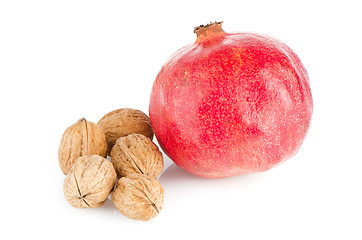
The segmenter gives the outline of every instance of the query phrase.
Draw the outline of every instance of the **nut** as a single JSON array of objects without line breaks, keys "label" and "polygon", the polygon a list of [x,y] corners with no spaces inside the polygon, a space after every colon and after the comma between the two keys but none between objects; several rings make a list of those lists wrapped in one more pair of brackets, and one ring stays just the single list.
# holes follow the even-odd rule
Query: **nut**
[{"label": "nut", "polygon": [[59,164],[64,174],[68,174],[68,173],[78,158],[85,155],[95,154],[106,157],[107,145],[105,135],[102,130],[97,125],[82,118],[76,123],[66,129],[62,137],[58,152]]},{"label": "nut", "polygon": [[128,135],[132,133],[137,133],[142,134],[148,137],[152,140],[153,138],[153,133],[149,118],[146,114],[139,110],[131,109],[127,108],[123,108],[110,112],[102,117],[97,124],[105,133],[108,147],[107,154],[110,155],[111,150],[116,141],[119,137],[123,137]]},{"label": "nut", "polygon": [[112,199],[115,205],[119,210],[123,214],[131,219],[147,221],[158,215],[162,208],[164,200],[164,191],[160,183],[156,178],[141,174],[132,174],[126,177],[122,177],[117,183],[117,185],[112,195]]},{"label": "nut", "polygon": [[147,137],[143,135],[139,134],[131,134],[127,136],[119,138],[113,148],[111,152],[111,161],[113,164],[119,178],[124,177],[130,174],[136,173],[149,175],[155,177],[159,176],[162,172],[163,166],[163,158],[162,154],[156,145]]},{"label": "nut", "polygon": [[78,208],[95,208],[101,206],[107,199],[114,187],[117,177],[113,166],[110,161],[98,155],[88,155],[78,158],[78,159],[66,177],[63,187],[63,191],[66,199],[71,206]]}]

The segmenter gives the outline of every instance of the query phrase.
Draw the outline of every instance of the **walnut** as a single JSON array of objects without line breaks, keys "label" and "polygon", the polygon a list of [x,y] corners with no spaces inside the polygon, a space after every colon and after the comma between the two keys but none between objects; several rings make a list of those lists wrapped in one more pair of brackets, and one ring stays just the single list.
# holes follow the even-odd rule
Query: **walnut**
[{"label": "walnut", "polygon": [[102,130],[95,124],[86,120],[87,119],[83,118],[76,123],[66,129],[62,137],[58,152],[59,164],[64,174],[68,174],[75,162],[80,156],[87,155],[95,154],[106,157],[107,145],[105,135]]},{"label": "walnut", "polygon": [[149,118],[146,114],[139,110],[131,109],[127,108],[123,108],[110,112],[102,117],[97,124],[105,133],[108,146],[107,154],[110,156],[110,153],[113,146],[118,138],[126,136],[132,133],[137,133],[142,134],[148,137],[152,140],[153,138],[153,133]]},{"label": "walnut", "polygon": [[132,174],[122,178],[117,182],[117,186],[112,194],[112,199],[115,205],[119,210],[123,214],[131,219],[147,221],[158,215],[162,208],[164,200],[164,191],[160,183],[156,178],[141,174]]},{"label": "walnut", "polygon": [[113,148],[111,152],[111,161],[113,164],[117,173],[118,177],[124,177],[130,174],[136,173],[149,175],[155,177],[159,176],[162,172],[163,166],[163,158],[162,154],[156,145],[147,137],[143,135],[139,134],[131,134],[127,136],[119,138]]},{"label": "walnut", "polygon": [[71,206],[78,208],[95,208],[101,206],[107,199],[114,187],[117,177],[113,166],[110,161],[98,155],[88,155],[78,158],[78,159],[66,177],[63,187],[63,191],[66,199]]}]

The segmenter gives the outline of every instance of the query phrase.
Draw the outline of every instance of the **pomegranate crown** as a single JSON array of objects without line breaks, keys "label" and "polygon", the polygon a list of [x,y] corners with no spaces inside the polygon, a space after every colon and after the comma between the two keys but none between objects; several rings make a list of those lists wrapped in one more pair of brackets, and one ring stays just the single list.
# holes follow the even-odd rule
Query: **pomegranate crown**
[{"label": "pomegranate crown", "polygon": [[216,28],[222,29],[221,28],[221,27],[223,23],[223,21],[218,21],[220,22],[214,21],[216,22],[211,22],[205,25],[200,25],[196,27],[194,27],[194,33],[196,33],[196,34],[200,31],[205,30],[212,26]]},{"label": "pomegranate crown", "polygon": [[197,43],[205,45],[205,46],[218,39],[220,39],[220,37],[225,35],[225,33],[222,28],[222,21],[218,22],[211,22],[208,24],[199,26],[194,28],[194,34],[195,32],[197,36],[196,43]]}]

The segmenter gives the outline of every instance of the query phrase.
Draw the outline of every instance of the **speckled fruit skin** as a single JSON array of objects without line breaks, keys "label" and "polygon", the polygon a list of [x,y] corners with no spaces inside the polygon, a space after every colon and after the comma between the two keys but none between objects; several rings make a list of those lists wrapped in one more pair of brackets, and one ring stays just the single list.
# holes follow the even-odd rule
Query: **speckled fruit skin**
[{"label": "speckled fruit skin", "polygon": [[309,129],[313,107],[312,97],[307,73],[298,57],[288,46],[273,38],[250,33],[224,33],[219,22],[194,28],[197,35],[196,42],[177,51],[161,69],[154,83],[151,93],[149,111],[151,124],[161,148],[178,166],[198,176],[210,178],[224,177],[255,172],[265,171],[287,160],[298,151]]}]

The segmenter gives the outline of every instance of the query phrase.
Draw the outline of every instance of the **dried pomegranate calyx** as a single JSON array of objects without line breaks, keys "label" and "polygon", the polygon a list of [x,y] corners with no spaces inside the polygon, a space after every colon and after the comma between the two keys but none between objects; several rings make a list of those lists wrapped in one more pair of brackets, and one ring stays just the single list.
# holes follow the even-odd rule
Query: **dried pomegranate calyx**
[{"label": "dried pomegranate calyx", "polygon": [[216,22],[211,22],[205,25],[200,25],[194,28],[194,33],[196,33],[196,34],[201,31],[204,30],[208,29],[209,27],[213,27],[211,28],[222,30],[221,27],[223,23],[223,21],[218,22],[214,21]]},{"label": "dried pomegranate calyx", "polygon": [[208,43],[213,41],[213,40],[225,35],[226,33],[223,31],[222,26],[222,21],[218,22],[211,22],[208,24],[199,26],[194,28],[194,34],[195,32],[197,36],[196,43]]}]

